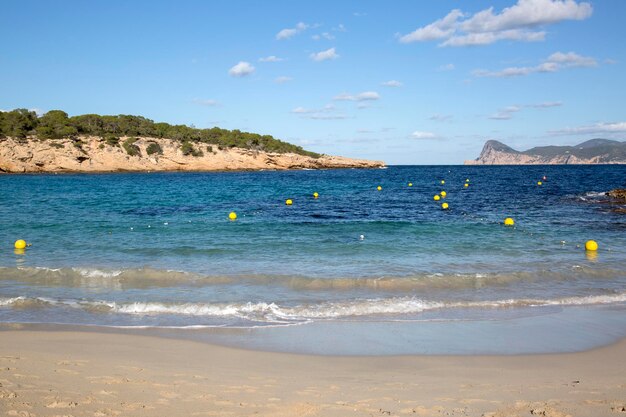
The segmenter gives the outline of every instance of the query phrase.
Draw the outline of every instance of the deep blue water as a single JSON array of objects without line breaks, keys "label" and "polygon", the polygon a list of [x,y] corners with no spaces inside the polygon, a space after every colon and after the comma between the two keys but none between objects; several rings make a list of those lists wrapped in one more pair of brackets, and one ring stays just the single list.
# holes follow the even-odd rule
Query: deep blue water
[{"label": "deep blue water", "polygon": [[[206,326],[249,327],[340,320],[376,322],[390,320],[477,320],[534,315],[548,308],[575,306],[624,306],[626,298],[626,215],[618,211],[625,206],[608,202],[603,192],[626,186],[626,166],[527,166],[523,167],[395,166],[387,169],[224,173],[170,173],[66,175],[0,175],[0,322],[31,322],[136,326]],[[22,253],[13,251],[13,241],[22,238],[33,244]],[[584,243],[593,238],[601,247],[595,254],[584,251]],[[502,223],[507,216],[515,219],[515,227],[505,227]],[[446,190],[447,197],[436,203],[432,196]],[[234,223],[227,218],[232,210],[239,216]],[[449,204],[448,211],[440,208],[443,201]],[[287,198],[294,200],[292,206],[284,205]]]}]

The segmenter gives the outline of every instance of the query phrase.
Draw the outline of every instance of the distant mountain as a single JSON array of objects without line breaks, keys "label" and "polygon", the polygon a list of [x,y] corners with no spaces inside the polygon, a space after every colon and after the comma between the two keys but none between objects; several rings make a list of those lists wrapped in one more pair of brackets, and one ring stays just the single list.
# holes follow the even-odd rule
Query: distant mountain
[{"label": "distant mountain", "polygon": [[586,141],[575,146],[549,146],[535,147],[525,151],[518,151],[496,140],[490,140],[486,142],[481,153],[477,159],[465,161],[465,165],[513,165],[536,164],[626,164],[626,141],[620,141],[599,138]]}]

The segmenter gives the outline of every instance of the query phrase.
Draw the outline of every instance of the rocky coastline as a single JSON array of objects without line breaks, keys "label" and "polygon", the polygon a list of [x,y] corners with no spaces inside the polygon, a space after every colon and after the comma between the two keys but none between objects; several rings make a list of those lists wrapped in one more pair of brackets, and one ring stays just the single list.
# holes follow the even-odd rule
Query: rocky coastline
[{"label": "rocky coastline", "polygon": [[[132,143],[135,155],[131,155],[123,146],[107,144],[101,137],[89,136],[72,139],[46,140],[5,138],[0,140],[0,173],[61,173],[84,172],[139,172],[162,171],[225,171],[360,168],[380,168],[385,166],[385,162],[324,155],[314,157],[292,153],[273,153],[250,149],[234,148],[225,148],[209,144],[195,144],[194,153],[186,154],[177,140],[141,137]],[[150,145],[160,151],[151,153],[147,152]],[[125,141],[123,136],[119,142]]]}]

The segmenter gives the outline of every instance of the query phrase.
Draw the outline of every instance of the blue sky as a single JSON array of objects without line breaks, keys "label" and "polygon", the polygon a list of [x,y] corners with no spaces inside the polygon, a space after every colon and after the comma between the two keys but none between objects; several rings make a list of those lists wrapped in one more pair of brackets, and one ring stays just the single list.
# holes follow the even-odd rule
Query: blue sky
[{"label": "blue sky", "polygon": [[317,152],[384,160],[389,164],[455,164],[477,157],[486,139],[498,139],[519,150],[543,144],[574,144],[597,136],[625,140],[626,52],[626,1],[614,0],[588,2],[568,0],[444,1],[428,2],[406,1],[106,1],[9,1],[3,2],[0,53],[0,109],[29,108],[42,112],[60,108],[71,114],[134,114],[169,123],[243,130],[272,135]]}]

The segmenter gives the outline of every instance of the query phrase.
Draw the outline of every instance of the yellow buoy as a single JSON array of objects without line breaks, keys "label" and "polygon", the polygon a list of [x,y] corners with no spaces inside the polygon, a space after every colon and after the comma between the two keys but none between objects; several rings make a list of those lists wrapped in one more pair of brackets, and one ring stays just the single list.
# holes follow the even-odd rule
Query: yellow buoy
[{"label": "yellow buoy", "polygon": [[413,185],[410,181],[408,184],[409,187],[412,187]]},{"label": "yellow buoy", "polygon": [[290,199],[287,199],[285,202],[286,205],[292,205],[293,203],[294,202]]},{"label": "yellow buoy", "polygon": [[229,219],[232,221],[236,220],[237,218],[237,214],[235,212],[231,212],[229,215]]},{"label": "yellow buoy", "polygon": [[464,185],[465,188],[469,187],[469,185],[470,184],[466,183]]},{"label": "yellow buoy", "polygon": [[597,242],[593,240],[590,240],[585,243],[585,249],[588,251],[597,251],[598,249],[598,244]]},{"label": "yellow buoy", "polygon": [[379,191],[383,190],[382,189],[382,186],[378,186],[377,189]]},{"label": "yellow buoy", "polygon": [[442,198],[445,198],[447,195],[448,194],[444,191],[440,191],[442,192],[440,193]]},{"label": "yellow buoy", "polygon": [[446,202],[442,203],[442,209],[446,210],[446,208],[447,210],[449,206],[448,203],[444,203]]},{"label": "yellow buoy", "polygon": [[432,198],[436,201],[439,201],[440,200],[440,196],[438,195],[436,195]]},{"label": "yellow buoy", "polygon": [[318,192],[314,192],[313,195],[313,196],[316,200],[319,196]]},{"label": "yellow buoy", "polygon": [[543,185],[542,184],[542,181],[538,181],[537,184],[539,186]]},{"label": "yellow buoy", "polygon": [[26,240],[18,239],[20,240],[16,240],[14,244],[15,249],[22,249],[26,248],[27,244],[25,241]]},{"label": "yellow buoy", "polygon": [[513,226],[514,224],[514,220],[511,218],[509,217],[504,220],[504,225],[507,226]]},{"label": "yellow buoy", "polygon": [[440,182],[441,184],[445,184],[445,180],[441,180]]}]

